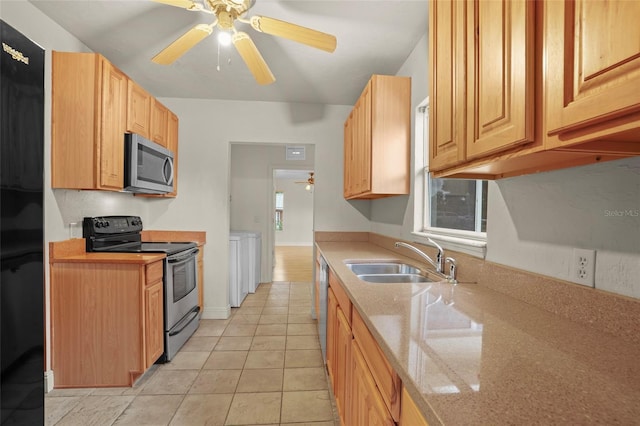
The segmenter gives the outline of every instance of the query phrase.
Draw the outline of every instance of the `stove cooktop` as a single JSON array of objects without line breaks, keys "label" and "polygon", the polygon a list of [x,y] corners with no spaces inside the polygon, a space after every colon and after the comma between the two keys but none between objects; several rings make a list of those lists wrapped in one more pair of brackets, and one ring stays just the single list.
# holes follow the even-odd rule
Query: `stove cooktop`
[{"label": "stove cooktop", "polygon": [[83,236],[86,240],[86,248],[87,252],[151,253],[164,253],[171,255],[195,248],[197,244],[193,242],[147,242],[141,241],[142,221],[139,216],[104,216],[102,217],[84,217],[83,222]]}]

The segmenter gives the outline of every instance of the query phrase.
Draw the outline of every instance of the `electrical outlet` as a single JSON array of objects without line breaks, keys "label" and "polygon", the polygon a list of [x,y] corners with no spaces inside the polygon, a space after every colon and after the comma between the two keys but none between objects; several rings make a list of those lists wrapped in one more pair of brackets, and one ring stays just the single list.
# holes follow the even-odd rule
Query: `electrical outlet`
[{"label": "electrical outlet", "polygon": [[587,286],[594,287],[595,271],[595,262],[596,250],[591,250],[574,248],[573,255],[573,259],[571,271],[570,281]]}]

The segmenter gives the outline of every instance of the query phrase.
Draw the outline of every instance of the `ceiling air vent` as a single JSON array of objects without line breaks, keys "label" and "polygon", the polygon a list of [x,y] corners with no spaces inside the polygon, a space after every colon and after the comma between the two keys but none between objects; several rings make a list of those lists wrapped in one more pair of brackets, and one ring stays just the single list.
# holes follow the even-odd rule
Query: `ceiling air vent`
[{"label": "ceiling air vent", "polygon": [[305,160],[305,147],[303,146],[286,146],[286,160]]}]

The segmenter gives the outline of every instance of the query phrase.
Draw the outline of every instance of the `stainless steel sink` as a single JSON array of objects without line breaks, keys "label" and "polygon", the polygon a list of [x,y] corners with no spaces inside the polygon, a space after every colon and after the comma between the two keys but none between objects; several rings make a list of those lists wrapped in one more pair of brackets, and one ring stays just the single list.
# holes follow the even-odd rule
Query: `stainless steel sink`
[{"label": "stainless steel sink", "polygon": [[366,282],[373,283],[413,283],[430,282],[434,280],[429,278],[425,272],[411,265],[398,262],[350,262],[345,264],[358,278]]},{"label": "stainless steel sink", "polygon": [[368,274],[418,274],[422,272],[419,269],[410,265],[401,263],[387,262],[389,263],[347,263],[346,266],[357,275]]},{"label": "stainless steel sink", "polygon": [[371,283],[417,283],[429,282],[433,281],[426,276],[421,274],[409,273],[398,273],[396,274],[358,274],[357,277],[362,280]]}]

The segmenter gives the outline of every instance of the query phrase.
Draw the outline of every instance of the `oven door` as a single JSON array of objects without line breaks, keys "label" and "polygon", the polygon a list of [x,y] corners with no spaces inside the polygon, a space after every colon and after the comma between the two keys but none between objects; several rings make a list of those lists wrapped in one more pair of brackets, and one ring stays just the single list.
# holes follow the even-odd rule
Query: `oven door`
[{"label": "oven door", "polygon": [[197,265],[196,255],[200,251],[196,248],[172,255],[167,257],[165,264],[165,331],[169,331],[188,314],[194,311],[198,304]]},{"label": "oven door", "polygon": [[165,335],[164,343],[165,352],[160,361],[165,362],[171,361],[180,348],[184,345],[191,335],[195,332],[199,325],[200,309],[198,305],[197,265],[196,255],[199,251],[196,247],[167,257],[165,264]]}]

